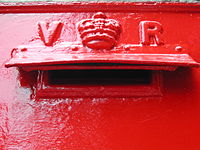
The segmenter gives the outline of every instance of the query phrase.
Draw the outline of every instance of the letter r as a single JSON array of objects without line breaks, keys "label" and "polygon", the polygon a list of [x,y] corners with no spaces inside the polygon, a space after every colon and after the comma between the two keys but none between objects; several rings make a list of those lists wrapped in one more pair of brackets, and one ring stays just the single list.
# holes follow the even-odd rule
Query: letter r
[{"label": "letter r", "polygon": [[139,27],[140,25],[140,39],[142,44],[147,45],[154,44],[161,45],[163,44],[162,35],[163,30],[162,26],[159,22],[153,21],[141,21]]}]

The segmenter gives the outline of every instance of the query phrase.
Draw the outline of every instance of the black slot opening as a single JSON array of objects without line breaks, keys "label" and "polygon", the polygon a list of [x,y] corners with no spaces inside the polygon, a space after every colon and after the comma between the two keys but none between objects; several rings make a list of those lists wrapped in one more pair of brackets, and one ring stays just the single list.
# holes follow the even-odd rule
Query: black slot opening
[{"label": "black slot opening", "polygon": [[50,70],[52,71],[48,71],[48,83],[51,85],[121,85],[150,84],[152,81],[152,71],[146,70]]}]

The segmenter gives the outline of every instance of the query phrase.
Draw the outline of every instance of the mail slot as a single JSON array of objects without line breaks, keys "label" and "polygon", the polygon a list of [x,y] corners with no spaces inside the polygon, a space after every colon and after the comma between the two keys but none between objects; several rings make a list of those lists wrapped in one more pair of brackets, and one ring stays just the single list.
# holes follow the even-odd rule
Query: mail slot
[{"label": "mail slot", "polygon": [[0,96],[0,116],[2,116],[0,123],[0,149],[33,149],[94,150],[166,150],[193,150],[200,149],[199,140],[199,129],[200,73],[199,69],[200,63],[200,7],[198,3],[141,2],[137,3],[129,2],[41,2],[36,3],[22,3],[14,5],[10,3],[0,3],[0,18],[1,22],[0,35],[0,85],[1,89]]},{"label": "mail slot", "polygon": [[106,70],[103,69],[99,70],[54,70],[41,72],[39,75],[36,97],[46,98],[77,97],[125,97],[135,97],[141,96],[139,97],[150,96],[157,96],[162,95],[161,90],[161,72],[155,72],[147,70]]}]

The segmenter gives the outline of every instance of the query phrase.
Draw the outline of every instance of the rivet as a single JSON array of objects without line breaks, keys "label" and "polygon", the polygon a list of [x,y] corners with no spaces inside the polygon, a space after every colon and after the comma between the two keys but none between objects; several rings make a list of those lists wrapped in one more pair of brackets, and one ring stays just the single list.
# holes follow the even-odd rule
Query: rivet
[{"label": "rivet", "polygon": [[78,49],[78,47],[72,47],[72,51],[77,51]]},{"label": "rivet", "polygon": [[180,46],[176,46],[175,50],[179,52],[180,52],[184,49]]},{"label": "rivet", "polygon": [[124,48],[124,50],[130,50],[131,47],[129,45],[125,45]]},{"label": "rivet", "polygon": [[27,51],[27,48],[21,48],[21,50],[22,52]]}]

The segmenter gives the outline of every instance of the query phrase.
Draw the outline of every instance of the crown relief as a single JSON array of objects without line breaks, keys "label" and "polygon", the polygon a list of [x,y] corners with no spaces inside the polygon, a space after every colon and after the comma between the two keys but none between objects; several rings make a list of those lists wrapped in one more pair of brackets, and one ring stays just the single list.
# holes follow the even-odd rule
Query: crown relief
[{"label": "crown relief", "polygon": [[78,29],[80,36],[82,40],[82,44],[87,47],[92,49],[99,50],[103,49],[108,50],[109,50],[115,47],[119,38],[121,31],[121,25],[116,20],[112,19],[107,19],[107,17],[104,13],[100,12],[97,13],[92,16],[92,19],[87,19],[83,20],[78,23]]}]

